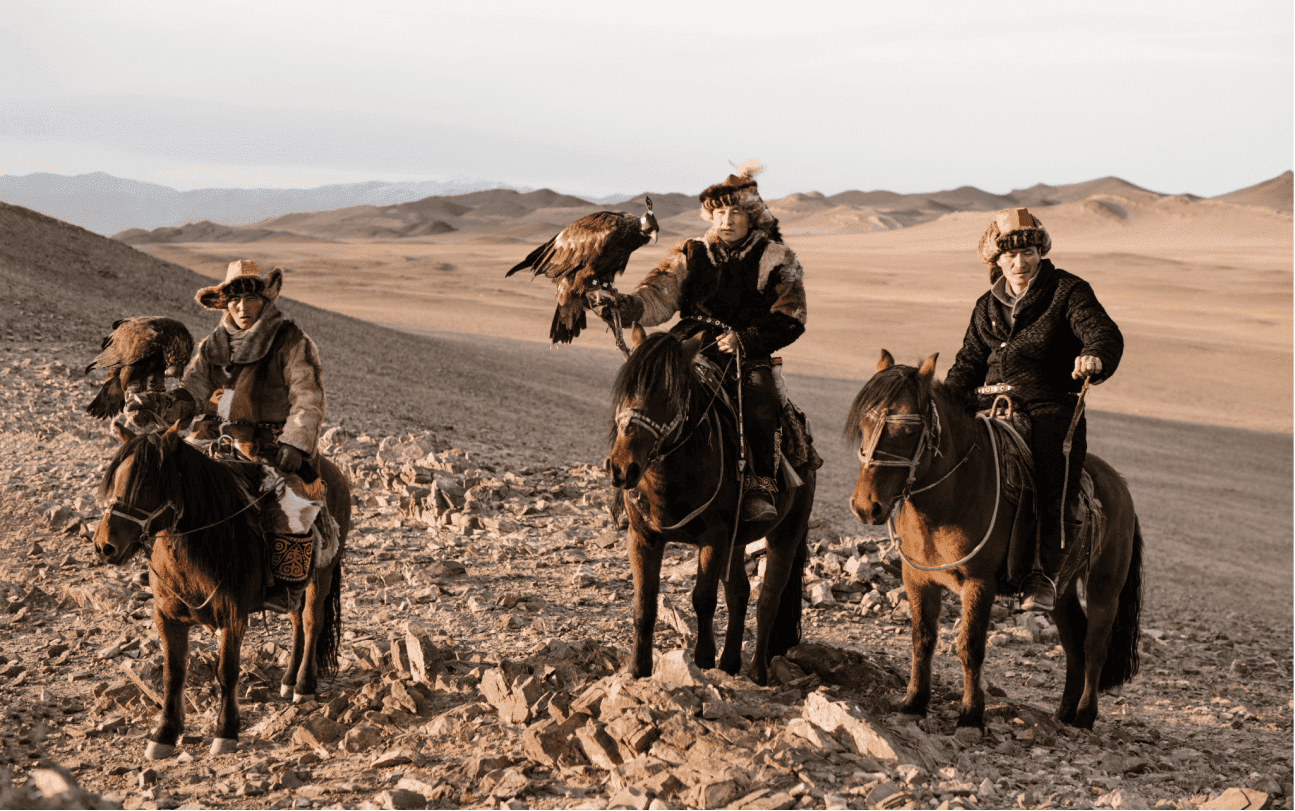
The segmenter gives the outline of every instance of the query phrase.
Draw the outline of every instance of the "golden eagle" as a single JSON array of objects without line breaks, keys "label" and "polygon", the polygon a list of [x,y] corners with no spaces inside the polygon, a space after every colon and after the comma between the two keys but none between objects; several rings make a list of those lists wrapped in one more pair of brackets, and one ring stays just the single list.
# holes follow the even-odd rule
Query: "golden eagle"
[{"label": "golden eagle", "polygon": [[106,369],[109,373],[98,394],[86,409],[89,414],[100,419],[110,418],[122,411],[128,393],[165,391],[164,376],[179,377],[193,352],[194,340],[186,325],[176,320],[163,317],[139,316],[113,322],[113,332],[102,341],[102,351],[85,369],[86,374],[95,369]]},{"label": "golden eagle", "polygon": [[570,343],[587,324],[585,314],[585,293],[595,288],[611,289],[614,278],[624,272],[632,252],[656,238],[659,230],[650,197],[646,197],[646,213],[639,218],[626,212],[602,211],[585,216],[565,228],[553,238],[533,251],[522,261],[509,270],[505,276],[510,276],[522,269],[532,269],[534,276],[544,275],[557,283],[557,305],[550,330],[552,343]]}]

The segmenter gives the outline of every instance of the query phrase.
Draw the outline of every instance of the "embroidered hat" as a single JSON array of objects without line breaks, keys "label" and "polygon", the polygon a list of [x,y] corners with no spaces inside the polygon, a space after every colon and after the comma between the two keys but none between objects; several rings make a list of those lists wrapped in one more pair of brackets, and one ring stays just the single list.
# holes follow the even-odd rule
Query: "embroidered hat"
[{"label": "embroidered hat", "polygon": [[758,161],[749,160],[738,166],[736,174],[731,174],[723,181],[707,188],[698,196],[702,206],[700,214],[703,220],[711,222],[714,209],[725,206],[737,207],[746,211],[751,217],[751,228],[763,231],[778,239],[777,222],[760,195],[755,176],[764,169]]},{"label": "embroidered hat", "polygon": [[229,263],[224,281],[218,285],[200,289],[194,299],[205,308],[215,310],[224,310],[233,296],[248,293],[257,293],[270,302],[277,297],[281,288],[283,273],[281,268],[276,267],[263,277],[253,260],[240,260]]},{"label": "embroidered hat", "polygon": [[1050,236],[1039,219],[1031,214],[1026,208],[1000,210],[980,241],[978,250],[983,262],[991,267],[991,277],[998,258],[1004,251],[1034,247],[1038,249],[1040,256],[1046,256],[1051,246]]}]

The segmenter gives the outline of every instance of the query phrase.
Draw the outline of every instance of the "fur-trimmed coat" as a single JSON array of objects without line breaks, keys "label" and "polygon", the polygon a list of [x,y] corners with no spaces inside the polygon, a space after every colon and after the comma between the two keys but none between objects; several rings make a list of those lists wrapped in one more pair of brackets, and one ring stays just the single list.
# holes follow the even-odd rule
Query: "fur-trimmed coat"
[{"label": "fur-trimmed coat", "polygon": [[[182,384],[199,405],[200,411],[221,421],[249,425],[270,424],[274,433],[282,423],[278,441],[296,447],[309,457],[314,455],[325,408],[321,365],[315,344],[293,321],[284,318],[273,302],[267,302],[259,319],[244,334],[235,351],[231,353],[230,331],[238,332],[227,313],[213,332],[202,341],[184,373]],[[212,394],[222,392],[212,403]]]},{"label": "fur-trimmed coat", "polygon": [[985,385],[1011,384],[1011,398],[1031,414],[1072,409],[1083,381],[1071,377],[1076,356],[1091,355],[1101,359],[1102,371],[1093,381],[1108,379],[1117,369],[1123,350],[1123,335],[1097,299],[1090,285],[1075,275],[1055,267],[1051,261],[1044,258],[1024,297],[1017,303],[1011,327],[1001,313],[1002,304],[991,292],[984,293],[975,306],[963,345],[944,382],[967,402],[982,410],[991,406],[995,395],[975,395],[974,388]]},{"label": "fur-trimmed coat", "polygon": [[769,358],[776,351],[796,340],[805,330],[807,310],[802,267],[790,248],[755,228],[741,244],[730,248],[711,229],[701,238],[690,239],[677,246],[657,268],[650,273],[632,294],[642,305],[640,323],[649,327],[667,322],[677,311],[683,319],[674,331],[690,335],[704,329],[712,340],[724,331],[721,327],[687,319],[708,318],[724,323],[739,334],[745,355],[752,360]]}]

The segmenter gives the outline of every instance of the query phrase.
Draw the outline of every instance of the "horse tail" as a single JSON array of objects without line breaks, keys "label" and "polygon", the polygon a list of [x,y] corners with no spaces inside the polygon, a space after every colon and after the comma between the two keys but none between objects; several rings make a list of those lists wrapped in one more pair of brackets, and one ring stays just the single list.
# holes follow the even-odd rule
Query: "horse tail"
[{"label": "horse tail", "polygon": [[785,655],[787,651],[799,644],[802,638],[803,587],[804,569],[808,553],[806,540],[802,538],[797,549],[786,585],[779,601],[779,608],[770,631],[769,646],[769,657]]},{"label": "horse tail", "polygon": [[1132,540],[1133,546],[1127,573],[1119,598],[1116,616],[1112,627],[1107,656],[1098,681],[1098,689],[1103,690],[1112,688],[1127,682],[1139,671],[1139,655],[1138,648],[1142,591],[1142,563],[1143,541],[1136,516]]},{"label": "horse tail", "polygon": [[340,551],[331,580],[331,588],[325,600],[322,626],[316,643],[315,662],[317,670],[326,675],[334,675],[338,671],[341,635],[341,623],[342,565]]}]

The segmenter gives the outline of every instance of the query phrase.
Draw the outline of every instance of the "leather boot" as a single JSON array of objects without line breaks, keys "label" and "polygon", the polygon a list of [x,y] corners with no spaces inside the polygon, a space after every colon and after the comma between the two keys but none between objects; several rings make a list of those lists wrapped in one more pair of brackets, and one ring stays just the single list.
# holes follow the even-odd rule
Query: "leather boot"
[{"label": "leather boot", "polygon": [[306,582],[298,583],[290,583],[276,580],[274,586],[267,590],[262,602],[263,609],[277,613],[290,613],[302,606],[306,586]]},{"label": "leather boot", "polygon": [[751,522],[772,520],[777,517],[777,510],[772,500],[769,492],[771,485],[758,480],[754,480],[748,484],[744,493],[742,507],[742,520]]}]

